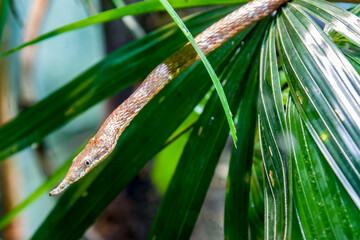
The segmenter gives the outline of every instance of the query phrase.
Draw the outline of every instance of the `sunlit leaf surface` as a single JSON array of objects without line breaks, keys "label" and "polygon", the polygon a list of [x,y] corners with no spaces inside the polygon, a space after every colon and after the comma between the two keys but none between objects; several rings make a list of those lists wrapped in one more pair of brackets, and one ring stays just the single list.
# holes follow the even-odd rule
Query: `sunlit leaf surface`
[{"label": "sunlit leaf surface", "polygon": [[289,3],[287,8],[283,9],[283,13],[278,20],[279,42],[281,55],[289,82],[291,94],[305,124],[322,153],[356,205],[360,208],[360,127],[360,77],[339,49],[300,8]]},{"label": "sunlit leaf surface", "polygon": [[337,178],[305,126],[292,100],[289,100],[287,115],[291,137],[291,156],[293,163],[294,191],[294,201],[297,218],[300,223],[301,229],[304,239],[359,239],[360,235],[360,211],[349,196]]}]

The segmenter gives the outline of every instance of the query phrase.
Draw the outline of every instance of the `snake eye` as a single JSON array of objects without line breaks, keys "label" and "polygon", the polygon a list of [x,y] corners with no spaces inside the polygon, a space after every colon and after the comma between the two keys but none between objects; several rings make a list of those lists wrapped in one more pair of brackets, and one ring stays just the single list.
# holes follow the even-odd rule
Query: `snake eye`
[{"label": "snake eye", "polygon": [[90,166],[90,161],[87,160],[86,159],[85,164],[87,167]]}]

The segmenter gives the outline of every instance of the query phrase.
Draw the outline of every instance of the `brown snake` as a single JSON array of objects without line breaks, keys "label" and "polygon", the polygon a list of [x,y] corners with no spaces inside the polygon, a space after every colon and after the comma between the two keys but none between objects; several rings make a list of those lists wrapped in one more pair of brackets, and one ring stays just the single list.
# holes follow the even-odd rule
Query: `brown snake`
[{"label": "brown snake", "polygon": [[[200,59],[193,47],[188,43],[164,61],[151,72],[136,91],[132,95],[113,111],[103,124],[100,129],[79,154],[75,157],[71,166],[63,181],[53,190],[48,194],[51,196],[59,194],[71,184],[75,182],[84,176],[92,169],[106,158],[112,152],[116,145],[118,139],[124,130],[143,107],[168,83],[196,61]],[[234,36],[254,23],[264,18],[277,9],[288,0],[253,0],[225,17],[208,28],[195,38],[196,42],[205,55],[209,54]]]}]

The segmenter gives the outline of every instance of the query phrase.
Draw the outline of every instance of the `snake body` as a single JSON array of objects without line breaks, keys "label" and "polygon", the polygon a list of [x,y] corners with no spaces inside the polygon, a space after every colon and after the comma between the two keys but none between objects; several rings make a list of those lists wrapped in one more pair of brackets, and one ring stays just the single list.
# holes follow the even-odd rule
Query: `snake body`
[{"label": "snake body", "polygon": [[[50,196],[59,194],[71,184],[81,178],[102,161],[112,152],[116,145],[118,139],[124,130],[143,107],[167,84],[174,78],[199,59],[199,57],[193,47],[188,43],[168,58],[154,69],[147,77],[136,91],[126,100],[111,113],[94,137],[93,136],[83,150],[75,157],[71,166],[63,181],[55,189],[50,192]],[[288,0],[254,0],[231,13],[205,30],[194,39],[205,55],[210,53],[240,32],[256,22],[266,17],[277,9]]]}]

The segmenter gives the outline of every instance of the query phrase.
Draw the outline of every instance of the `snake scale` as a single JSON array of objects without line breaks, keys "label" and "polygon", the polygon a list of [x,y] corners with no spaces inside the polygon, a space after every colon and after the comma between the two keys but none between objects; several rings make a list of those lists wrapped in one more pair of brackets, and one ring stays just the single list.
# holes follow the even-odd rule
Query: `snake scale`
[{"label": "snake scale", "polygon": [[[71,167],[63,180],[55,189],[50,192],[50,196],[56,195],[62,192],[71,184],[75,182],[84,176],[92,169],[106,158],[112,152],[116,145],[118,139],[124,130],[143,107],[167,84],[196,61],[200,58],[190,43],[188,43],[155,68],[146,78],[136,91],[110,114],[94,137],[90,139],[85,147],[73,160]],[[209,54],[237,34],[251,25],[269,15],[289,0],[253,0],[240,8],[229,14],[205,30],[194,39],[205,55]]]}]

